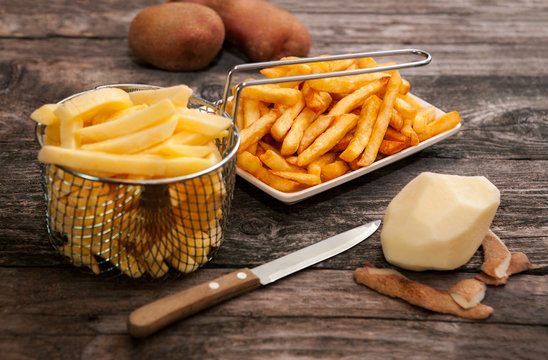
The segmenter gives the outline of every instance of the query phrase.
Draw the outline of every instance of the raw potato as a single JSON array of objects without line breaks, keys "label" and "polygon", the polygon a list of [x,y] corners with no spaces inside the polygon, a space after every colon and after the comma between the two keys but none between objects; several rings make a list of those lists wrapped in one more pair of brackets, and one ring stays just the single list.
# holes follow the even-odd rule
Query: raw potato
[{"label": "raw potato", "polygon": [[209,65],[222,48],[225,36],[225,30],[222,20],[216,12],[204,5],[185,3],[166,3],[159,5],[151,6],[144,9],[133,19],[129,31],[129,46],[137,57],[159,68],[172,71],[189,71],[203,69]]},{"label": "raw potato", "polygon": [[276,60],[288,56],[306,57],[310,48],[310,36],[308,30],[297,18],[287,11],[266,1],[260,0],[178,0],[185,2],[199,3],[210,7],[220,15],[226,28],[226,39],[240,50],[252,61],[256,62],[263,61]]},{"label": "raw potato", "polygon": [[403,188],[387,207],[381,237],[382,246],[385,258],[392,264],[410,270],[453,270],[467,263],[479,247],[490,226],[500,202],[500,191],[483,176],[464,176],[440,174],[426,172],[419,175]]}]

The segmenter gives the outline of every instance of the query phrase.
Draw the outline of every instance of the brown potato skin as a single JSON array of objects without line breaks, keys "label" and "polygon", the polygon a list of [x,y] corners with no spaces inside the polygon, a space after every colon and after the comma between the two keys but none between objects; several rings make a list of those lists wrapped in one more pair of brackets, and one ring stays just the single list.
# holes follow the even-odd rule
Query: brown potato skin
[{"label": "brown potato skin", "polygon": [[210,8],[202,5],[189,3],[166,3],[148,7],[137,14],[130,26],[128,38],[129,46],[136,56],[149,63],[159,68],[171,71],[190,71],[203,69],[209,65],[222,48],[225,36],[224,25],[219,15]]},{"label": "brown potato skin", "polygon": [[287,11],[264,0],[170,0],[177,2],[191,2],[209,6],[219,14],[223,20],[226,31],[226,39],[253,62],[276,60],[286,56],[304,57],[308,55],[311,41],[307,28],[293,15]]}]

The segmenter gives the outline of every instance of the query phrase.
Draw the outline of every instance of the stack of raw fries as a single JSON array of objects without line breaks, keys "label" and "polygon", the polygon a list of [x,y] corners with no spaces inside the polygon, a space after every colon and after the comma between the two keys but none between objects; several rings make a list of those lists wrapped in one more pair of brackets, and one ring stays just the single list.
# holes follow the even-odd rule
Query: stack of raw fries
[{"label": "stack of raw fries", "polygon": [[[423,107],[409,92],[410,83],[401,77],[398,70],[284,83],[252,86],[243,89],[236,114],[236,122],[241,134],[241,142],[238,154],[238,167],[273,188],[283,192],[293,192],[331,180],[353,170],[368,166],[378,159],[395,154],[408,147],[417,145],[421,142],[456,126],[461,120],[457,112],[451,112],[437,118],[434,106]],[[332,72],[380,66],[371,58],[363,58],[278,66],[261,70],[262,74],[269,78]],[[228,111],[233,112],[233,100],[228,105]]]}]

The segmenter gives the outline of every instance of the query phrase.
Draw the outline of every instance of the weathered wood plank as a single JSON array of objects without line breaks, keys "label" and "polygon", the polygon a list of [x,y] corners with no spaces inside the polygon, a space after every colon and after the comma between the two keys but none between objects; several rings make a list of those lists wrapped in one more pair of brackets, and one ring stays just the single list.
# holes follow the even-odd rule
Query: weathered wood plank
[{"label": "weathered wood plank", "polygon": [[[249,358],[278,357],[332,358],[397,357],[412,354],[421,358],[436,353],[437,358],[477,357],[510,358],[519,354],[531,359],[541,358],[546,349],[543,339],[547,334],[548,315],[544,305],[548,296],[545,277],[517,275],[503,288],[489,288],[485,302],[495,308],[495,313],[486,321],[473,321],[433,313],[413,307],[399,300],[384,297],[354,282],[351,271],[303,271],[279,282],[232,300],[174,325],[146,340],[132,340],[126,335],[125,321],[130,310],[154,299],[212,278],[230,270],[203,270],[181,280],[146,283],[128,281],[124,279],[97,280],[73,270],[42,269],[50,285],[45,288],[31,270],[11,269],[2,271],[5,279],[15,279],[2,284],[1,296],[4,310],[0,346],[4,354],[25,354],[27,347],[46,353],[52,358],[68,358],[77,353],[85,360],[92,356],[124,358],[167,357],[183,353],[186,358],[212,357],[237,358],[249,353]],[[441,288],[470,275],[461,273],[415,273],[408,276]],[[511,338],[511,346],[492,347],[493,343],[507,344]],[[394,351],[394,344],[402,349]]]}]

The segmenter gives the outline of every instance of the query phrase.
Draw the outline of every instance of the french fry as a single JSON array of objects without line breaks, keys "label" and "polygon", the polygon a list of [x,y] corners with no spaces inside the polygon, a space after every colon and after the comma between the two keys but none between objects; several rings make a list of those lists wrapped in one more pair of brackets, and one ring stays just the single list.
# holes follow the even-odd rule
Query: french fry
[{"label": "french fry", "polygon": [[259,106],[260,102],[254,99],[242,99],[243,103],[244,128],[248,127],[257,120],[261,117],[261,114]]},{"label": "french fry", "polygon": [[379,153],[386,155],[392,155],[399,152],[409,146],[404,142],[388,140],[384,139],[381,143],[381,145],[379,148]]},{"label": "french fry", "polygon": [[314,120],[317,116],[316,112],[307,107],[297,116],[290,129],[284,138],[281,149],[280,151],[282,155],[292,155],[297,151],[305,130]]},{"label": "french fry", "polygon": [[417,113],[417,109],[406,101],[400,96],[397,96],[395,100],[394,105],[394,109],[396,109],[404,118],[408,118],[413,119]]},{"label": "french fry", "polygon": [[383,139],[390,122],[390,119],[392,115],[394,102],[398,94],[401,83],[401,78],[398,72],[394,71],[387,85],[387,87],[377,119],[373,128],[372,134],[363,154],[358,161],[358,165],[363,166],[368,166],[374,162]]},{"label": "french fry", "polygon": [[299,145],[298,152],[299,154],[303,152],[309,145],[313,143],[315,139],[327,129],[335,120],[335,116],[326,115],[322,115],[317,118],[314,122],[307,127],[303,134],[301,141]]},{"label": "french fry", "polygon": [[240,145],[238,152],[242,152],[244,151],[253,144],[256,143],[269,132],[272,126],[278,118],[280,116],[280,112],[276,106],[270,110],[270,112],[263,116],[252,124],[250,127],[242,129],[240,133],[241,140]]},{"label": "french fry", "polygon": [[291,192],[296,191],[299,187],[299,183],[288,179],[283,178],[272,173],[263,166],[259,158],[245,151],[238,155],[237,162],[239,167],[243,170],[250,173],[261,181],[278,190],[284,192]]},{"label": "french fry", "polygon": [[333,152],[341,152],[345,150],[348,146],[353,138],[355,133],[355,129],[353,129],[345,134],[345,136],[330,150]]},{"label": "french fry", "polygon": [[339,115],[351,112],[353,110],[357,107],[361,106],[366,98],[376,93],[381,89],[387,84],[388,78],[382,78],[375,81],[371,82],[355,91],[350,94],[342,99],[329,111],[328,115]]},{"label": "french fry", "polygon": [[298,159],[297,161],[299,166],[306,166],[327,152],[340,141],[348,131],[355,127],[358,120],[358,116],[351,114],[345,114],[337,117],[333,125],[318,137],[308,148],[298,155]]},{"label": "french fry", "polygon": [[411,139],[400,132],[389,126],[385,134],[384,140],[395,141],[404,143],[409,146],[410,144],[411,146]]},{"label": "french fry", "polygon": [[306,107],[319,114],[324,112],[323,111],[331,104],[332,98],[328,92],[324,91],[317,91],[312,88],[305,82],[301,90],[306,104]]},{"label": "french fry", "polygon": [[428,106],[428,107],[418,110],[412,121],[412,126],[413,130],[417,133],[422,133],[426,131],[427,124],[431,123],[435,118],[435,108],[432,106]]},{"label": "french fry", "polygon": [[415,117],[404,117],[404,121],[403,126],[400,131],[411,140],[411,145],[414,146],[418,145],[420,141],[418,136],[412,126],[413,118]]},{"label": "french fry", "polygon": [[259,157],[263,164],[264,164],[272,170],[290,172],[305,172],[304,169],[288,163],[284,157],[278,153],[268,148],[265,153],[259,156]]},{"label": "french fry", "polygon": [[334,152],[328,152],[317,159],[311,162],[307,167],[307,172],[311,174],[314,174],[319,176],[321,175],[321,171],[324,166],[331,163],[336,160],[337,154]]},{"label": "french fry", "polygon": [[400,132],[404,125],[404,120],[400,113],[395,109],[393,109],[392,114],[390,120],[390,126],[396,130]]},{"label": "french fry", "polygon": [[306,82],[310,87],[318,91],[323,91],[331,93],[346,94],[350,93],[374,81],[381,79],[390,77],[391,76],[387,73],[378,72],[380,73],[374,73],[354,75],[341,77],[310,80]]},{"label": "french fry", "polygon": [[253,99],[269,103],[273,103],[291,106],[297,103],[302,95],[300,91],[295,89],[282,87],[275,84],[268,84],[266,85],[259,85],[246,87],[241,92],[242,99],[243,98]]},{"label": "french fry", "polygon": [[344,174],[349,170],[349,166],[345,161],[341,160],[337,160],[333,162],[322,166],[321,171],[322,176],[324,181],[328,181],[336,178]]},{"label": "french fry", "polygon": [[304,97],[300,97],[296,104],[288,108],[284,111],[282,113],[272,126],[270,132],[273,138],[277,141],[282,141],[285,136],[291,127],[295,119],[299,114],[305,106],[305,102]]},{"label": "french fry", "polygon": [[300,172],[286,171],[281,171],[273,170],[272,173],[283,178],[295,181],[302,184],[309,186],[317,185],[321,183],[321,179],[318,175]]},{"label": "french fry", "polygon": [[351,162],[361,154],[367,145],[376,119],[382,102],[376,95],[371,95],[363,105],[361,113],[354,136],[347,148],[341,153],[340,158],[348,162]]},{"label": "french fry", "polygon": [[423,141],[434,136],[451,129],[458,125],[462,121],[459,115],[456,111],[452,111],[440,117],[427,125],[425,131],[419,135],[419,140]]}]

